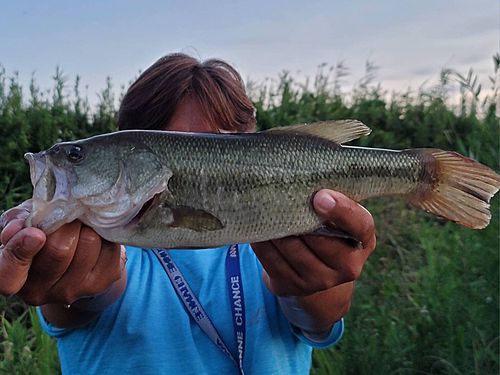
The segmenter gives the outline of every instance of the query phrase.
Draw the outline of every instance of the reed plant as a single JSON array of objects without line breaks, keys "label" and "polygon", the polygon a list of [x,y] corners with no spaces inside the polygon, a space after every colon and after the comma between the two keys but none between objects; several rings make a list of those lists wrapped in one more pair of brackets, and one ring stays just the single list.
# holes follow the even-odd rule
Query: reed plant
[{"label": "reed plant", "polygon": [[[468,230],[407,207],[405,203],[396,199],[378,199],[366,203],[375,218],[378,240],[377,250],[370,259],[357,286],[353,306],[347,317],[345,336],[336,347],[314,352],[312,374],[494,374],[499,372],[499,197],[492,201],[492,223],[483,231]],[[314,79],[298,80],[285,71],[275,79],[249,84],[249,91],[257,110],[257,121],[260,129],[296,123],[349,118],[359,119],[372,128],[372,135],[356,141],[358,145],[384,148],[435,147],[457,151],[499,170],[499,119],[496,105],[500,99],[500,56],[496,55],[487,95],[472,70],[464,74],[448,69],[443,70],[436,84],[423,86],[415,91],[387,92],[377,80],[375,64],[367,62],[365,75],[349,90],[344,89],[348,69],[342,62],[334,66],[321,65]],[[42,150],[61,140],[73,139],[116,130],[116,101],[112,81],[108,79],[96,106],[91,106],[87,97],[82,95],[79,76],[70,82],[61,69],[56,69],[53,88],[42,92],[33,76],[27,91],[21,85],[17,74],[8,74],[0,65],[0,212],[29,197],[31,190],[27,165],[23,159],[24,152]],[[0,299],[0,374],[56,374],[59,370],[55,343],[41,332],[34,310],[13,297]]]}]

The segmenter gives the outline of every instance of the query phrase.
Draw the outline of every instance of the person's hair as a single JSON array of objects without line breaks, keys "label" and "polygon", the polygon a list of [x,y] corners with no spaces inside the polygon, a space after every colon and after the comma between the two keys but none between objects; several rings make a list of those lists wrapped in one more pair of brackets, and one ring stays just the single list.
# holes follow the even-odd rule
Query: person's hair
[{"label": "person's hair", "polygon": [[219,59],[212,59],[202,62],[188,55],[179,53],[167,55],[161,58],[145,71],[138,78],[130,87],[123,98],[118,114],[118,126],[120,130],[133,129],[141,129],[162,130],[167,127],[178,106],[183,99],[188,97],[197,101],[214,131],[222,130],[237,132],[246,132],[255,130],[256,123],[253,104],[246,94],[243,80],[237,71],[229,64]]}]

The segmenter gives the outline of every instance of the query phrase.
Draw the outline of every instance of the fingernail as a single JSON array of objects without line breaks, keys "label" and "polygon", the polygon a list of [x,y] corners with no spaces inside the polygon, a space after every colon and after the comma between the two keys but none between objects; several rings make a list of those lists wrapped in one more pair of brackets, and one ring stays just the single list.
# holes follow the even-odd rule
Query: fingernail
[{"label": "fingernail", "polygon": [[328,212],[335,208],[336,203],[335,199],[330,195],[328,194],[321,194],[316,200],[316,208],[324,212]]}]

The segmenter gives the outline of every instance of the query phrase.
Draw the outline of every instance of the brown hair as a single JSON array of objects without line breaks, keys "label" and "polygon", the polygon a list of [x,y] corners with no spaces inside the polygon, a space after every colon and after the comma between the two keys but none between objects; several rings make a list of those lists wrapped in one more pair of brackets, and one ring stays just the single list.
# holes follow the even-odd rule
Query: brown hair
[{"label": "brown hair", "polygon": [[204,114],[215,131],[221,130],[241,132],[246,132],[255,130],[254,106],[246,94],[242,78],[234,68],[222,60],[214,59],[201,62],[190,56],[179,53],[162,57],[144,72],[139,77],[129,88],[122,101],[118,115],[118,126],[120,130],[131,129],[150,129],[161,130],[167,127],[182,99],[189,97],[198,102]]}]

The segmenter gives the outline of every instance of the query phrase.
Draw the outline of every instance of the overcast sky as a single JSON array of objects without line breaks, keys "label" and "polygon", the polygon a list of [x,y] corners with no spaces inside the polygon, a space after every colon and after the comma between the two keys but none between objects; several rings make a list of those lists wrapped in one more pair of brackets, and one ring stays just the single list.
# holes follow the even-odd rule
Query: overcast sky
[{"label": "overcast sky", "polygon": [[500,1],[496,0],[400,0],[378,1],[373,0],[249,1],[127,1],[123,0],[79,1],[28,1],[0,0],[0,62],[8,72],[19,71],[22,82],[27,82],[34,70],[40,86],[47,88],[58,64],[72,82],[78,73],[89,87],[88,94],[92,101],[96,92],[104,87],[106,76],[110,75],[115,86],[125,85],[162,55],[181,50],[201,58],[220,57],[235,65],[244,77],[260,82],[267,77],[275,78],[282,70],[288,70],[296,76],[314,75],[320,63],[334,65],[342,60],[349,67],[351,83],[361,77],[366,59],[374,61],[380,68],[378,78],[385,88],[403,90],[410,86],[416,88],[425,80],[435,80],[444,66],[466,72],[471,66],[485,83],[492,72],[492,56],[500,50]]}]

